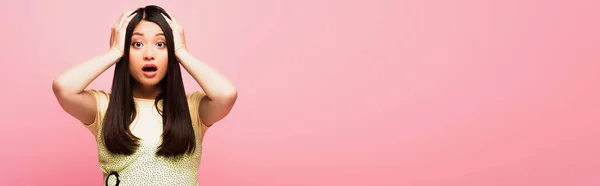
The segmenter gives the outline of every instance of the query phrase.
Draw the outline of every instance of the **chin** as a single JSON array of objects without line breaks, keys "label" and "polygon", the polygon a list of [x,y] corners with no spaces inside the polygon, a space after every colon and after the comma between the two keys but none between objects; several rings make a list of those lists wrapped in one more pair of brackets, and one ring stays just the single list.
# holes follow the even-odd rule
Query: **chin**
[{"label": "chin", "polygon": [[153,87],[158,85],[158,83],[141,83],[138,85],[142,85],[144,87]]},{"label": "chin", "polygon": [[160,79],[149,79],[143,78],[145,79],[136,79],[138,85],[140,85],[144,87],[151,87],[156,86],[160,83]]}]

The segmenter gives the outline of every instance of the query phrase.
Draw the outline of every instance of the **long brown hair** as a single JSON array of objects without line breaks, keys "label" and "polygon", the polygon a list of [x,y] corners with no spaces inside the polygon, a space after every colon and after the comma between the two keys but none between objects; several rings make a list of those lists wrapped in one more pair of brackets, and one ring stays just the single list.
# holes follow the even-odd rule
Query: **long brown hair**
[{"label": "long brown hair", "polygon": [[179,63],[176,58],[174,51],[173,35],[168,23],[161,14],[170,17],[165,10],[160,7],[154,5],[150,5],[145,7],[137,9],[134,13],[137,13],[127,27],[125,44],[123,57],[116,63],[112,85],[110,99],[102,128],[104,141],[108,151],[112,153],[129,155],[135,152],[139,145],[139,138],[135,137],[129,129],[130,125],[136,116],[136,110],[132,92],[134,80],[130,75],[129,66],[129,50],[131,43],[132,33],[137,24],[143,20],[155,23],[163,30],[166,40],[168,56],[168,64],[166,76],[160,81],[159,85],[162,91],[156,99],[154,105],[158,108],[158,103],[161,99],[163,103],[162,110],[158,109],[163,118],[163,129],[162,142],[156,155],[167,157],[171,157],[193,152],[196,146],[195,141],[195,136],[190,115],[180,68]]}]

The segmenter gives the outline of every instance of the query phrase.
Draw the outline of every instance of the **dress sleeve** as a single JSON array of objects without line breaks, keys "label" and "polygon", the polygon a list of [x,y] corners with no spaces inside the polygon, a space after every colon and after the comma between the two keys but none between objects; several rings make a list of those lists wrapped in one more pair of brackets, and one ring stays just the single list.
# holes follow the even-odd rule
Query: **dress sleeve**
[{"label": "dress sleeve", "polygon": [[88,125],[84,125],[95,135],[96,135],[100,126],[102,125],[108,106],[109,102],[109,94],[102,90],[88,89],[90,90],[86,90],[86,92],[90,93],[94,99],[96,103],[97,107],[96,114],[94,122]]},{"label": "dress sleeve", "polygon": [[201,100],[207,95],[202,91],[195,91],[187,95],[188,104],[192,121],[196,126],[201,126],[202,132],[205,132],[208,128],[202,121],[199,115],[199,108]]}]

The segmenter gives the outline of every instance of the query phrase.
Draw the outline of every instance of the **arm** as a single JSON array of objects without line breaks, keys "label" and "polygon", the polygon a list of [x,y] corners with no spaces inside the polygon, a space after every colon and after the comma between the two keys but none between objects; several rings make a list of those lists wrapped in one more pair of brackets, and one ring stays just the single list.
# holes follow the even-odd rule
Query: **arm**
[{"label": "arm", "polygon": [[206,95],[200,102],[199,109],[199,116],[204,124],[209,127],[213,124],[222,119],[227,115],[228,115],[236,101],[237,97],[237,91],[233,84],[223,75],[203,62],[202,62],[195,58],[185,49],[181,49],[177,51],[176,56],[178,57],[179,61],[189,74],[194,78],[204,91]]},{"label": "arm", "polygon": [[92,58],[67,70],[58,76],[53,82],[52,86],[54,94],[62,108],[68,113],[85,124],[91,124],[95,119],[97,106],[95,101],[91,94],[83,90],[102,73],[117,61],[120,57],[120,51],[113,49],[106,53]]},{"label": "arm", "polygon": [[97,108],[96,102],[93,96],[84,90],[92,81],[114,64],[123,56],[123,50],[118,49],[124,47],[125,30],[130,21],[133,17],[130,13],[134,11],[129,11],[122,14],[118,21],[112,27],[110,42],[110,47],[109,51],[101,55],[92,58],[80,64],[74,66],[62,73],[53,81],[52,88],[56,98],[63,109],[69,114],[87,125],[92,124],[95,120]]},{"label": "arm", "polygon": [[186,70],[198,83],[206,94],[199,103],[199,116],[203,124],[209,127],[223,118],[228,115],[236,101],[237,97],[237,91],[233,84],[223,75],[206,64],[195,58],[189,53],[186,46],[184,33],[182,28],[173,17],[170,18],[164,15],[163,16],[173,30],[173,34],[175,53],[179,61]]}]

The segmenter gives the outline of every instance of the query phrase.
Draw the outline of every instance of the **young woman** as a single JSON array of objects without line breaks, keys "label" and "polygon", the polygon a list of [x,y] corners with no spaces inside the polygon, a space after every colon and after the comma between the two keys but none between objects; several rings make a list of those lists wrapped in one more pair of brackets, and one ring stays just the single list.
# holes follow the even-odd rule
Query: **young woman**
[{"label": "young woman", "polygon": [[[98,148],[100,168],[104,174],[105,185],[197,185],[197,176],[202,148],[201,143],[207,129],[227,115],[232,108],[237,98],[237,90],[227,78],[190,54],[187,50],[182,27],[162,8],[152,5],[123,13],[117,22],[113,25],[109,51],[66,70],[53,81],[53,91],[62,108],[69,114],[79,120],[96,138]],[[115,67],[111,93],[100,90],[85,89],[90,83],[114,63]],[[181,75],[180,64],[199,84],[202,89],[186,95]]]}]

